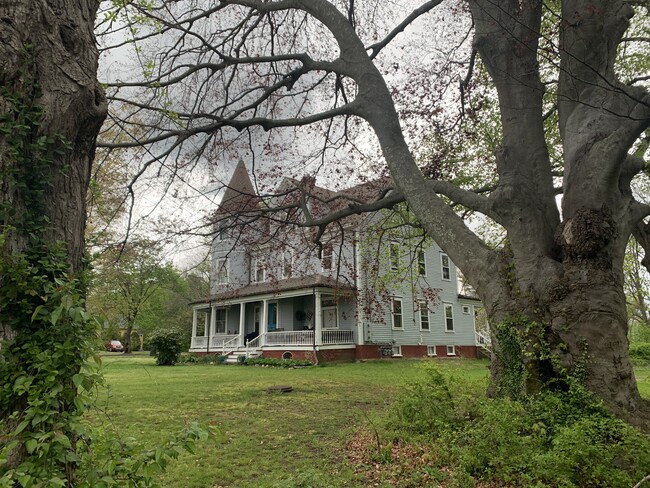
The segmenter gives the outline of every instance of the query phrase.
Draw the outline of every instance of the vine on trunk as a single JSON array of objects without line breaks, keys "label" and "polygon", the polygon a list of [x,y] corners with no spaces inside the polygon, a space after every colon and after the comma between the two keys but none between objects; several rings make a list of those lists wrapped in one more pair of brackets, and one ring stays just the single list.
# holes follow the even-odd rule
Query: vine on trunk
[{"label": "vine on trunk", "polygon": [[86,270],[74,276],[70,273],[68,250],[65,244],[47,238],[53,224],[47,216],[46,194],[54,172],[67,170],[60,162],[70,148],[61,136],[44,135],[39,131],[44,112],[38,103],[42,94],[34,75],[36,71],[31,46],[23,48],[19,83],[0,85],[0,100],[4,101],[5,111],[0,116],[0,143],[5,157],[0,163],[0,178],[8,191],[0,205],[0,326],[11,333],[11,339],[0,343],[0,487],[51,487],[156,486],[155,475],[165,468],[168,458],[175,458],[182,450],[191,450],[196,440],[205,437],[206,432],[194,425],[166,445],[152,450],[108,436],[94,436],[91,450],[90,431],[82,418],[92,401],[92,392],[101,382],[97,349],[97,323],[85,309]]}]

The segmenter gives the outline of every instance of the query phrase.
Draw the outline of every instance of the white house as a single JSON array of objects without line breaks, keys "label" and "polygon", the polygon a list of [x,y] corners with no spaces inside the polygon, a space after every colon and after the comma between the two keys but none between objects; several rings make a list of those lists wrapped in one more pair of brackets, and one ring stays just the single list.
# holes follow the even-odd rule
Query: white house
[{"label": "white house", "polygon": [[[263,200],[256,195],[244,163],[240,162],[233,175],[215,217],[215,237],[212,249],[211,296],[192,304],[193,316],[191,352],[205,354],[222,354],[235,358],[241,355],[250,356],[303,358],[322,361],[366,359],[385,357],[475,357],[485,338],[475,331],[475,314],[482,304],[476,298],[459,294],[456,266],[434,241],[391,229],[411,229],[407,226],[392,226],[393,212],[382,211],[347,217],[320,236],[320,246],[313,245],[317,230],[290,225],[298,210],[288,209],[282,218],[260,219],[259,213]],[[274,206],[297,202],[314,217],[340,209],[353,201],[369,201],[377,195],[381,182],[368,183],[335,193],[307,181],[308,192],[300,192],[306,183],[288,179],[277,189]]]}]

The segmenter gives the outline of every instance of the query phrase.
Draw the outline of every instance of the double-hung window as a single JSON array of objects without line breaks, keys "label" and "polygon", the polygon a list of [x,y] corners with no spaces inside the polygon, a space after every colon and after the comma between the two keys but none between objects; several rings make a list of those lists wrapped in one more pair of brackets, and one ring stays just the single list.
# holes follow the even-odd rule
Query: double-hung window
[{"label": "double-hung window", "polygon": [[284,279],[291,278],[293,271],[293,256],[290,250],[283,253],[282,266],[282,272],[281,274]]},{"label": "double-hung window", "polygon": [[254,258],[252,262],[252,281],[258,283],[266,281],[266,264],[263,258]]},{"label": "double-hung window", "polygon": [[228,270],[228,258],[220,258],[216,260],[216,267],[217,271],[216,278],[218,284],[224,284],[228,283],[229,279]]},{"label": "double-hung window", "polygon": [[445,332],[454,332],[454,324],[453,309],[453,305],[448,303],[444,303],[445,330]]},{"label": "double-hung window", "polygon": [[445,280],[450,280],[451,278],[451,271],[450,262],[449,258],[447,254],[441,253],[441,269],[442,279]]},{"label": "double-hung window", "polygon": [[426,301],[420,301],[418,303],[420,322],[420,329],[424,331],[430,330],[429,310]]},{"label": "double-hung window", "polygon": [[333,245],[325,245],[322,250],[321,261],[321,266],[323,271],[331,271],[333,263]]},{"label": "double-hung window", "polygon": [[403,329],[402,303],[402,300],[397,298],[393,298],[391,304],[392,329]]},{"label": "double-hung window", "polygon": [[391,242],[389,246],[390,260],[390,264],[391,270],[395,271],[399,269],[400,263],[400,248],[399,243],[395,242]]},{"label": "double-hung window", "polygon": [[418,275],[421,276],[426,276],[426,268],[425,251],[422,249],[418,249],[417,252],[417,263]]}]

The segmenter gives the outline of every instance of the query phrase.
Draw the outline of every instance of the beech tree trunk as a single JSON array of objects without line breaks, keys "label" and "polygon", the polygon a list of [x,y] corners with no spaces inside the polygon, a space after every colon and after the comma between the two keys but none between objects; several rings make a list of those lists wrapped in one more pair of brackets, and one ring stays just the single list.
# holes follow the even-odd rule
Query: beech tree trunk
[{"label": "beech tree trunk", "polygon": [[[93,30],[99,0],[3,0],[0,4],[0,114],[2,125],[0,136],[0,231],[5,234],[0,254],[4,270],[20,255],[42,277],[54,279],[42,263],[51,257],[45,250],[62,249],[65,257],[65,266],[71,278],[76,278],[83,269],[86,190],[89,182],[97,135],[108,110],[103,91],[97,80],[98,55]],[[48,322],[33,322],[38,297],[32,289],[19,289],[20,283],[8,279],[16,289],[2,292],[0,308],[0,339],[14,339],[18,345],[28,345],[32,350],[39,349],[47,354],[52,348],[32,338],[38,333],[38,337],[49,337],[44,329]],[[76,391],[72,368],[57,377],[58,386],[64,385],[58,409],[61,414],[77,409],[73,401]],[[16,412],[19,416],[1,426],[4,433],[13,433],[26,406],[26,395],[16,395],[3,401],[3,416]],[[18,467],[28,453],[21,443],[9,453],[4,469]],[[11,357],[11,367],[24,368],[25,375],[35,375],[36,368],[19,354]],[[71,485],[74,475],[74,462],[66,462],[63,468]],[[0,290],[6,278],[0,270]],[[66,432],[74,446],[76,439],[72,433]],[[28,306],[30,295],[35,307]],[[87,337],[78,337],[81,344]],[[1,381],[13,381],[12,377]]]},{"label": "beech tree trunk", "polygon": [[[66,142],[65,148],[59,146],[57,152],[48,154],[49,166],[40,173],[34,174],[29,161],[16,161],[15,157],[8,153],[10,144],[5,134],[0,132],[0,204],[13,210],[2,212],[2,224],[13,226],[33,202],[25,200],[30,190],[22,185],[38,179],[46,181],[45,191],[37,200],[50,224],[42,228],[42,239],[49,242],[64,243],[71,273],[81,270],[84,252],[85,204],[97,134],[108,111],[103,91],[97,80],[98,52],[95,45],[94,22],[100,0],[7,0],[0,4],[0,113],[7,115],[15,108],[15,98],[43,109],[42,116],[37,126],[30,128],[24,139],[25,144],[35,143],[39,138],[48,137]],[[18,225],[16,231],[9,234],[5,250],[12,254],[25,252],[29,245],[29,238]],[[3,120],[5,128],[11,129],[12,120]],[[4,336],[11,335],[11,331],[4,330]]]}]

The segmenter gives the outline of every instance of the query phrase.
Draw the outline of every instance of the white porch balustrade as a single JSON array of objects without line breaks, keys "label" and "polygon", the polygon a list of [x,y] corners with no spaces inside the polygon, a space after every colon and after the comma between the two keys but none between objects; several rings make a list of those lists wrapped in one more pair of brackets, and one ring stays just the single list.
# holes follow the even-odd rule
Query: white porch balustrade
[{"label": "white porch balustrade", "polygon": [[[259,349],[265,346],[309,346],[314,345],[314,330],[307,330],[303,331],[276,331],[266,332],[253,339],[248,341],[246,345],[247,350]],[[210,338],[210,343],[209,350],[215,352],[220,351],[226,354],[238,348],[240,335],[236,334],[217,334]],[[325,345],[354,344],[353,330],[325,329],[321,333],[322,340],[321,344]],[[207,344],[209,339],[206,336],[192,337],[192,349],[197,349],[208,350]]]},{"label": "white porch balustrade", "polygon": [[280,331],[278,332],[267,332],[266,335],[265,344],[270,346],[275,345],[312,345],[314,342],[314,331]]},{"label": "white porch balustrade", "polygon": [[326,330],[328,329],[322,331],[322,344],[326,345],[337,344],[353,344],[353,330]]}]

